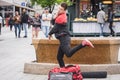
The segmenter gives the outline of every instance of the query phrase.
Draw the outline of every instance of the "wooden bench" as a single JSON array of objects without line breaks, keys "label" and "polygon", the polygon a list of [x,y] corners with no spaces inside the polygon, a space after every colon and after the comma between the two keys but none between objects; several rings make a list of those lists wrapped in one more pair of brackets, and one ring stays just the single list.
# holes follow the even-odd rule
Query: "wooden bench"
[{"label": "wooden bench", "polygon": [[[64,60],[66,64],[114,64],[118,63],[118,57],[120,42],[120,38],[108,37],[101,38],[99,37],[89,37],[88,39],[92,42],[95,47],[95,48],[86,47],[82,49],[81,49],[75,54],[70,58],[68,58],[65,56],[64,55]],[[57,63],[57,59],[56,58],[58,49],[59,41],[55,39],[50,40],[46,39],[33,39],[32,42],[34,46],[36,53],[36,58],[38,63]],[[72,47],[81,43],[84,38],[79,37],[77,38],[70,38],[72,39],[71,42],[71,47]]]}]

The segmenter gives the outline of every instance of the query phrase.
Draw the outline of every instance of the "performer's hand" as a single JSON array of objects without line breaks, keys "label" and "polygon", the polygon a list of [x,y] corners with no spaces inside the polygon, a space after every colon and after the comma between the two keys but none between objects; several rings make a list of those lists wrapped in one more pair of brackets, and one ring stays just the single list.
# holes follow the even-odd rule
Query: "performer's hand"
[{"label": "performer's hand", "polygon": [[58,11],[54,16],[53,19],[57,19],[55,18],[58,17],[59,13]]}]

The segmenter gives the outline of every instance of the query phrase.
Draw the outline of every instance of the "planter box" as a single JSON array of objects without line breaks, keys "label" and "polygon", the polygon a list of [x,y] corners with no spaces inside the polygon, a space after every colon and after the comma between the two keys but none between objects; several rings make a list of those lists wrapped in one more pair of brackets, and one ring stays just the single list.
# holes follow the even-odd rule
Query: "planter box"
[{"label": "planter box", "polygon": [[[89,39],[93,44],[95,47],[96,48],[91,48],[86,46],[85,48],[81,49],[75,54],[70,58],[68,58],[65,56],[64,55],[64,60],[66,64],[114,64],[118,63],[118,57],[120,42],[120,38],[108,37],[103,38],[97,37],[95,37],[91,38],[93,37],[89,38]],[[57,59],[56,59],[59,43],[59,41],[55,39],[50,40],[46,39],[33,39],[33,42],[32,42],[34,46],[36,53],[37,62],[40,63],[57,63]],[[73,47],[81,43],[84,38],[78,37],[80,38],[70,38],[72,39],[71,42],[71,47]]]}]

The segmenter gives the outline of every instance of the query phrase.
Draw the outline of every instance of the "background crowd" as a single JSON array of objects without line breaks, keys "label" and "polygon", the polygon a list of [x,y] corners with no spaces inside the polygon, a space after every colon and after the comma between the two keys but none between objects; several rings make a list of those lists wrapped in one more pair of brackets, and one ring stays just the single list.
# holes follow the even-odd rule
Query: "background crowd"
[{"label": "background crowd", "polygon": [[[27,30],[28,29],[32,26],[32,38],[37,38],[38,36],[39,31],[42,30],[42,31],[47,39],[48,35],[48,34],[53,26],[54,23],[53,18],[55,14],[52,14],[50,13],[48,8],[45,8],[42,14],[36,13],[35,12],[34,16],[32,16],[28,15],[26,9],[23,9],[21,16],[18,11],[15,12],[15,16],[10,15],[8,16],[10,17],[6,18],[6,22],[5,24],[10,27],[10,31],[13,31],[13,27],[14,25],[15,37],[17,38],[21,38],[20,33],[21,35],[21,30],[24,30],[24,34],[23,38],[27,38],[28,37]],[[111,37],[115,36],[115,32],[113,28],[114,25],[113,24],[114,14],[115,12],[111,6],[109,9],[108,7],[108,13],[106,14],[104,10],[104,8],[101,8],[98,12],[96,18],[97,16],[97,21],[100,26],[101,31],[100,33],[100,37],[104,37],[103,34],[104,24],[105,26],[106,21],[107,21],[109,25],[108,26],[110,30],[110,35],[108,36],[113,36]],[[0,35],[1,33],[1,32],[2,21],[3,23],[2,18],[0,15]],[[107,14],[107,19],[106,17]],[[84,14],[85,16],[85,13]]]},{"label": "background crowd", "polygon": [[3,19],[0,15],[0,35],[1,33],[1,26],[5,26],[10,28],[10,31],[13,31],[14,28],[15,36],[16,38],[20,38],[22,37],[21,34],[21,30],[24,30],[24,34],[23,38],[27,38],[28,36],[27,32],[30,27],[32,27],[32,38],[38,38],[38,34],[41,29],[46,37],[47,39],[48,35],[48,34],[52,26],[51,20],[52,20],[53,15],[50,13],[48,8],[45,8],[42,14],[36,13],[32,16],[31,16],[28,14],[27,13],[26,9],[23,9],[21,16],[18,11],[15,12],[15,16],[11,15],[10,15],[6,18],[5,23],[3,23]]}]

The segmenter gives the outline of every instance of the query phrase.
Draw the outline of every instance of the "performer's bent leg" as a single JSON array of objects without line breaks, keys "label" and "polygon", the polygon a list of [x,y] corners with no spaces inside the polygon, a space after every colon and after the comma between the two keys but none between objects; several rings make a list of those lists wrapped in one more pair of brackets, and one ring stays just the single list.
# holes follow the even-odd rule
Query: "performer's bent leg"
[{"label": "performer's bent leg", "polygon": [[60,45],[58,50],[57,59],[60,66],[60,67],[64,67],[65,66],[63,58],[65,53],[67,57],[71,57],[74,53],[86,46],[90,46],[90,47],[94,48],[93,44],[88,40],[87,39],[83,40],[81,44],[78,45],[73,48],[70,47],[70,41],[71,41],[69,36],[64,36],[66,37],[62,37],[58,40],[60,41]]},{"label": "performer's bent leg", "polygon": [[66,45],[62,47],[61,46],[63,53],[65,53],[67,57],[70,57],[76,52],[82,48],[84,47],[86,47],[81,44],[77,46],[73,47],[75,48],[70,48],[70,45],[68,45],[70,44]]},{"label": "performer's bent leg", "polygon": [[65,45],[61,47],[63,52],[64,53],[65,53],[67,57],[71,57],[74,53],[86,46],[90,46],[90,47],[94,48],[93,44],[88,40],[86,39],[82,41],[82,43],[72,48],[70,48],[70,44]]}]

